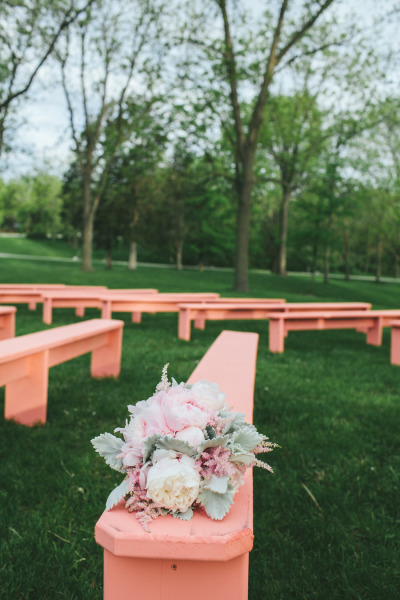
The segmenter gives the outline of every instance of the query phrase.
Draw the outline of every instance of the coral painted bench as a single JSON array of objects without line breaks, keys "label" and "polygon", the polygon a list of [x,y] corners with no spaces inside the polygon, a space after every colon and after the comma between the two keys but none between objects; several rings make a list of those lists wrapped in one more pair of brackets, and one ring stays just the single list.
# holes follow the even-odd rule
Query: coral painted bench
[{"label": "coral painted bench", "polygon": [[179,312],[179,304],[186,302],[195,302],[212,301],[219,298],[219,293],[160,293],[156,295],[150,295],[138,297],[133,296],[131,297],[127,294],[114,294],[111,289],[109,293],[101,297],[102,305],[102,318],[112,318],[112,312],[128,312],[132,313],[132,322],[139,323],[141,320],[141,313]]},{"label": "coral painted bench", "polygon": [[84,322],[33,333],[0,342],[0,386],[5,385],[5,418],[14,420],[22,424],[31,426],[36,423],[46,423],[48,379],[49,368],[91,351],[91,376],[96,377],[118,377],[120,369],[123,321],[95,319]]},{"label": "coral painted bench", "polygon": [[391,364],[400,365],[400,320],[391,321]]},{"label": "coral painted bench", "polygon": [[[272,305],[277,304],[281,305],[287,301],[285,299],[275,298],[235,298],[229,297],[227,298],[223,297],[212,301],[213,304],[223,304],[236,305],[244,303],[253,305],[258,304],[263,304]],[[197,318],[193,319],[195,328],[204,330],[205,328],[206,318],[202,316]]]},{"label": "coral painted bench", "polygon": [[212,301],[201,303],[183,303],[179,305],[178,337],[189,342],[191,334],[191,322],[194,321],[196,325],[203,329],[206,320],[226,320],[235,319],[239,320],[252,319],[258,320],[263,319],[269,319],[271,314],[276,313],[287,313],[296,311],[307,312],[333,310],[337,311],[354,310],[367,310],[371,308],[371,304],[362,302],[358,303],[286,303],[279,299],[274,301],[264,300],[252,301],[236,299],[236,302],[225,302],[226,299],[222,298],[217,302]]},{"label": "coral painted bench", "polygon": [[15,336],[15,319],[16,307],[12,306],[0,306],[0,340],[11,338]]},{"label": "coral painted bench", "polygon": [[67,289],[70,291],[79,289],[82,290],[89,289],[93,290],[96,289],[106,291],[107,287],[99,286],[95,287],[79,286],[67,286],[63,284],[56,284],[52,285],[42,284],[22,284],[18,285],[4,284],[4,288],[0,286],[0,303],[9,303],[13,304],[17,303],[28,304],[29,310],[35,310],[37,304],[43,302],[42,294],[65,290]]},{"label": "coral painted bench", "polygon": [[[86,308],[96,308],[101,309],[102,303],[99,296],[107,295],[115,292],[104,287],[84,288],[72,288],[67,287],[61,290],[48,291],[42,292],[43,310],[43,322],[47,324],[52,324],[52,312],[54,308],[74,308],[76,316],[83,317]],[[140,295],[157,294],[157,289],[135,289],[118,292],[122,294]]]},{"label": "coral painted bench", "polygon": [[284,340],[290,331],[301,330],[349,329],[355,329],[366,334],[366,340],[368,344],[379,346],[382,342],[382,328],[390,326],[394,319],[400,318],[400,310],[364,310],[366,311],[316,312],[305,313],[298,312],[277,314],[270,314],[269,329],[269,348],[271,352],[279,353],[284,351]]},{"label": "coral painted bench", "polygon": [[[124,508],[123,501],[110,511],[103,513],[95,527],[96,542],[104,548],[104,600],[119,600],[127,598],[142,600],[209,600],[246,600],[248,596],[248,575],[249,553],[253,545],[253,497],[252,474],[250,468],[245,475],[245,483],[236,494],[234,503],[225,518],[220,521],[211,520],[201,511],[196,512],[190,522],[176,519],[169,515],[161,517],[151,523],[151,533],[145,532],[135,517]],[[189,378],[189,384],[204,379],[218,383],[221,390],[226,392],[228,403],[234,410],[245,413],[245,421],[252,422],[253,401],[258,339],[258,334],[227,331],[223,331],[202,359]]]}]

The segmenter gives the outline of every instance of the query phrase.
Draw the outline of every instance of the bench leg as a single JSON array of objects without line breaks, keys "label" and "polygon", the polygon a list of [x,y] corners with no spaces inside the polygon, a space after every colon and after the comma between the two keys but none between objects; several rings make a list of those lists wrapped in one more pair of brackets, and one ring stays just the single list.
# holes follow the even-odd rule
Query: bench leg
[{"label": "bench leg", "polygon": [[400,365],[400,329],[398,328],[392,327],[391,334],[391,364]]},{"label": "bench leg", "polygon": [[75,315],[79,317],[84,317],[85,311],[85,310],[84,306],[77,306],[75,310]]},{"label": "bench leg", "polygon": [[47,324],[51,324],[52,322],[52,302],[46,299],[44,299],[43,304],[43,319],[42,317],[43,322]]},{"label": "bench leg", "polygon": [[178,338],[184,340],[189,341],[191,336],[191,330],[190,309],[180,309],[178,319]]},{"label": "bench leg", "polygon": [[205,318],[198,318],[194,320],[194,327],[201,330],[205,330],[206,320]]},{"label": "bench leg", "polygon": [[237,600],[248,600],[248,552],[228,561],[204,561],[118,557],[105,550],[104,555],[104,600],[120,600],[124,598],[135,600],[202,600],[206,598],[210,600],[222,599]]},{"label": "bench leg", "polygon": [[102,303],[101,314],[101,318],[106,319],[111,319],[112,317],[111,303],[106,301],[103,301]]},{"label": "bench leg", "polygon": [[108,333],[108,342],[107,344],[92,351],[91,360],[91,373],[92,377],[102,378],[103,377],[118,377],[120,373],[122,346],[122,327]]},{"label": "bench leg", "polygon": [[287,332],[285,332],[284,327],[282,320],[269,320],[269,351],[276,353],[280,353],[284,352],[284,341],[286,335],[287,337]]},{"label": "bench leg", "polygon": [[132,316],[131,319],[133,323],[141,323],[142,317],[142,313],[140,312],[132,312]]},{"label": "bench leg", "polygon": [[48,351],[37,354],[25,359],[29,362],[26,376],[6,384],[5,395],[5,419],[11,419],[21,424],[31,426],[37,423],[46,423],[48,384]]},{"label": "bench leg", "polygon": [[367,343],[372,345],[379,346],[382,344],[382,318],[375,318],[373,327],[368,330],[366,339]]},{"label": "bench leg", "polygon": [[0,332],[0,340],[7,339],[15,337],[15,313],[11,313],[7,315],[3,315],[0,319],[0,325],[1,323]]},{"label": "bench leg", "polygon": [[29,302],[28,305],[28,309],[31,310],[36,310],[36,302]]}]

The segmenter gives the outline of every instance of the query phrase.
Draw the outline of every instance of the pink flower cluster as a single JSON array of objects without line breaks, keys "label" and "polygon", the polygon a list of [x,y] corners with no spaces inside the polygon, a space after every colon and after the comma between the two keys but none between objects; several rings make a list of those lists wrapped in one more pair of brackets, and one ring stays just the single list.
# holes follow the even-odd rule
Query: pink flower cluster
[{"label": "pink flower cluster", "polygon": [[124,498],[126,509],[136,512],[136,516],[146,531],[150,521],[160,515],[171,514],[175,517],[188,520],[192,517],[193,510],[202,507],[212,519],[222,519],[228,511],[237,490],[243,482],[243,475],[248,468],[259,466],[272,470],[267,464],[256,459],[255,454],[259,452],[269,452],[276,445],[271,443],[251,425],[243,422],[243,415],[231,412],[225,404],[225,394],[219,391],[218,385],[205,381],[200,381],[191,386],[168,381],[165,365],[161,380],[153,396],[128,407],[130,418],[123,427],[115,430],[122,434],[123,440],[110,434],[103,434],[92,440],[94,447],[106,460],[111,467],[125,474],[125,479],[108,497],[106,508],[111,508]]}]

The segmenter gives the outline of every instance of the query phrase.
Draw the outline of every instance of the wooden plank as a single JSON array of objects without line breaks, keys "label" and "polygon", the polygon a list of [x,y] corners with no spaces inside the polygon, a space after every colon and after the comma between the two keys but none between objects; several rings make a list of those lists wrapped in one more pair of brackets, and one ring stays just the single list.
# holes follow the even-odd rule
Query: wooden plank
[{"label": "wooden plank", "polygon": [[[203,600],[205,596],[212,600],[228,597],[232,600],[246,600],[248,593],[248,560],[253,541],[252,472],[248,471],[245,477],[245,483],[236,494],[234,503],[226,517],[220,521],[213,521],[201,511],[196,511],[191,521],[187,522],[175,519],[169,515],[156,519],[151,525],[151,533],[145,532],[134,516],[125,509],[122,502],[110,511],[103,513],[95,527],[95,539],[104,549],[104,600],[117,600],[127,597],[132,589],[137,597],[149,600]],[[244,412],[248,421],[252,420],[254,387],[258,334],[224,331],[213,344],[188,379],[190,383],[203,379],[218,383],[222,391],[226,392],[228,404],[236,411]]]}]

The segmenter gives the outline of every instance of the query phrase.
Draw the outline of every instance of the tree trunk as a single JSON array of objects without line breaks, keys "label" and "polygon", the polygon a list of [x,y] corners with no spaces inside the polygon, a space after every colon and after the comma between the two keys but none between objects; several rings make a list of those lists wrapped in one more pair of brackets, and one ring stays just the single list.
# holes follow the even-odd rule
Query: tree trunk
[{"label": "tree trunk", "polygon": [[183,241],[179,239],[176,243],[176,266],[177,270],[182,270],[183,267],[182,262],[183,245]]},{"label": "tree trunk", "polygon": [[137,244],[135,241],[131,241],[133,242],[130,242],[129,250],[129,254],[128,269],[131,270],[136,270],[137,266]]},{"label": "tree trunk", "polygon": [[376,259],[377,257],[376,272],[376,283],[380,283],[382,271],[382,241],[383,240],[379,239],[377,245],[377,253]]},{"label": "tree trunk", "polygon": [[329,264],[330,252],[330,248],[327,244],[327,246],[325,246],[324,257],[324,283],[329,283]]},{"label": "tree trunk", "polygon": [[344,241],[344,260],[345,276],[345,280],[348,281],[350,280],[350,275],[349,254],[349,233],[347,229],[345,230]]},{"label": "tree trunk", "polygon": [[397,251],[394,255],[394,275],[395,279],[398,279],[399,277],[399,257],[397,253]]},{"label": "tree trunk", "polygon": [[92,205],[92,199],[90,186],[91,182],[91,169],[86,168],[82,174],[83,175],[84,197],[84,213],[82,253],[82,258],[81,271],[92,271],[92,247],[93,241],[94,219],[94,213],[91,209]]},{"label": "tree trunk", "polygon": [[106,268],[107,270],[111,270],[112,268],[112,256],[111,249],[107,249],[106,252]]},{"label": "tree trunk", "polygon": [[81,270],[89,272],[93,270],[92,265],[92,254],[93,232],[93,224],[94,220],[93,215],[89,214],[87,218],[84,219],[83,242],[82,245],[82,259]]},{"label": "tree trunk", "polygon": [[234,290],[246,292],[249,291],[249,280],[248,276],[249,262],[249,240],[253,178],[253,165],[254,151],[248,158],[247,162],[243,167],[243,173],[239,188],[238,201],[237,223],[236,244],[236,250],[234,267],[235,271],[234,276]]},{"label": "tree trunk", "polygon": [[283,189],[282,194],[282,198],[280,210],[280,229],[279,252],[279,275],[283,276],[287,276],[286,266],[287,268],[287,239],[288,217],[288,212],[290,196],[290,191],[284,188]]},{"label": "tree trunk", "polygon": [[317,265],[318,251],[318,241],[314,240],[312,248],[311,270],[311,272],[314,278],[316,270]]}]

